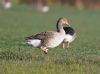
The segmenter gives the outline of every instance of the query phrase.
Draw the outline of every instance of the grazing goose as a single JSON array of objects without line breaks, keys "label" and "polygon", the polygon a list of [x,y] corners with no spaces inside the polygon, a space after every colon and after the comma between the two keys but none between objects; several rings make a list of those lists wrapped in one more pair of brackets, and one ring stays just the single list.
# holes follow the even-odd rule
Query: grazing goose
[{"label": "grazing goose", "polygon": [[74,29],[73,28],[68,26],[69,27],[63,27],[63,29],[64,29],[66,34],[65,37],[64,41],[61,43],[62,48],[65,48],[65,43],[67,43],[67,48],[69,48],[69,44],[74,41],[75,37],[76,39],[76,34]]},{"label": "grazing goose", "polygon": [[46,55],[48,52],[48,48],[52,48],[56,47],[62,43],[65,37],[65,32],[63,28],[64,25],[69,25],[67,19],[65,18],[59,18],[57,22],[57,30],[60,30],[58,32],[54,31],[42,32],[35,35],[33,35],[29,37],[26,38],[26,43],[33,46],[34,47],[41,48]]}]

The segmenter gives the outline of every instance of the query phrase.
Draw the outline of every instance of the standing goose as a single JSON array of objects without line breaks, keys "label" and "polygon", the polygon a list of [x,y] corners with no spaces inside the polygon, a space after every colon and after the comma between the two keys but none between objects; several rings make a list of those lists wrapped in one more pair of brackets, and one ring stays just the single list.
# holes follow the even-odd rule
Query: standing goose
[{"label": "standing goose", "polygon": [[[61,44],[63,49],[64,47],[65,49],[65,43],[67,43],[67,48],[69,48],[69,44],[75,40],[76,36],[75,30],[71,27],[69,26],[65,27],[62,28],[65,30],[65,37],[63,42]],[[59,31],[58,29],[57,32]]]},{"label": "standing goose", "polygon": [[33,35],[29,37],[26,38],[26,43],[33,46],[34,47],[41,48],[46,55],[48,52],[48,48],[52,48],[56,47],[62,43],[65,37],[65,32],[63,28],[64,25],[69,25],[67,19],[65,18],[59,18],[57,22],[57,30],[60,30],[58,32],[54,31],[42,32],[35,35]]}]

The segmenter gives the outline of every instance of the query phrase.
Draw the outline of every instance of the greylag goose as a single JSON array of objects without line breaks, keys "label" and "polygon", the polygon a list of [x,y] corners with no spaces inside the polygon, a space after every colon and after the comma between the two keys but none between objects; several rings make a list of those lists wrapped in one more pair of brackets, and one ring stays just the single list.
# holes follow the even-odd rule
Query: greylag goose
[{"label": "greylag goose", "polygon": [[64,29],[66,34],[65,37],[64,41],[61,43],[62,48],[65,48],[65,43],[67,43],[67,48],[69,48],[70,43],[74,41],[76,37],[76,35],[75,31],[72,27],[68,26],[69,27],[63,27],[63,29]]},{"label": "greylag goose", "polygon": [[69,25],[67,19],[65,18],[59,18],[57,22],[57,30],[60,30],[58,32],[54,31],[52,31],[42,32],[35,35],[30,36],[26,38],[26,43],[33,46],[34,47],[36,47],[42,49],[45,54],[49,53],[48,52],[48,48],[52,48],[56,47],[62,43],[65,37],[65,32],[63,28],[64,25]]}]

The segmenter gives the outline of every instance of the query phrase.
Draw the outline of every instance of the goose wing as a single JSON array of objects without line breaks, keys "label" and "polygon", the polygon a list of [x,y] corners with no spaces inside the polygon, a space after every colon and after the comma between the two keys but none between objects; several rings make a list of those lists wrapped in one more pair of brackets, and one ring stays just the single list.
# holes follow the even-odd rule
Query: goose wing
[{"label": "goose wing", "polygon": [[51,31],[49,32],[42,32],[35,35],[30,36],[26,38],[26,40],[29,39],[37,39],[41,40],[49,38],[53,38],[54,34],[55,33]]}]

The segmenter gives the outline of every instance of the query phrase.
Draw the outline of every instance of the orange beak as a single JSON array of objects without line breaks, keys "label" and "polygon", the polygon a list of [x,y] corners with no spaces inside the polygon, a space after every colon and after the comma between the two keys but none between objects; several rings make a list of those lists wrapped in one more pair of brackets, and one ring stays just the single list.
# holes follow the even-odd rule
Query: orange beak
[{"label": "orange beak", "polygon": [[65,21],[65,25],[66,25],[70,26],[68,22],[69,21]]}]

